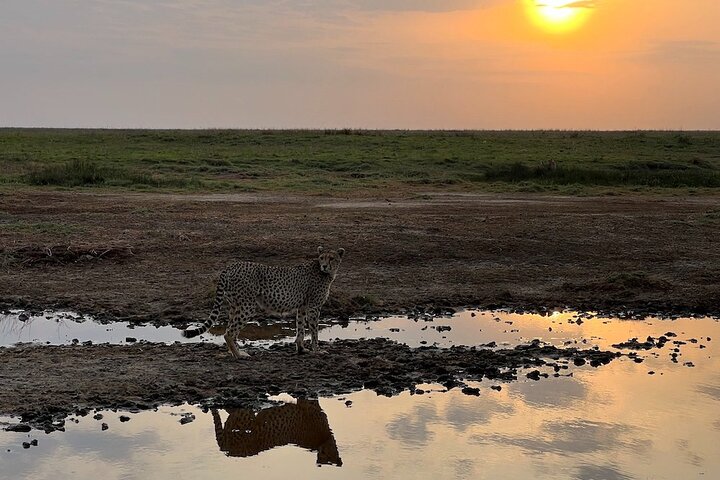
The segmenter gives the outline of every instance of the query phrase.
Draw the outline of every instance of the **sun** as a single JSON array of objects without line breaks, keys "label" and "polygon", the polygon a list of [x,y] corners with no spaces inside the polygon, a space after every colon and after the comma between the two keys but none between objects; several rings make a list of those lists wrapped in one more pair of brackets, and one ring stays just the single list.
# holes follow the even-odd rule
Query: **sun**
[{"label": "sun", "polygon": [[566,33],[580,28],[591,14],[595,4],[595,1],[551,0],[524,0],[527,13],[533,22],[538,26],[544,30],[551,33]]}]

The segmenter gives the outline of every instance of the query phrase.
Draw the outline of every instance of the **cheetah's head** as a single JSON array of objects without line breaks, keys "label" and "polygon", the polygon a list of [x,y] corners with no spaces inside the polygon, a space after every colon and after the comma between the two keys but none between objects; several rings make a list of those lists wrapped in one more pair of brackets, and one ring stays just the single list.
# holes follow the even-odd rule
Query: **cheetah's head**
[{"label": "cheetah's head", "polygon": [[336,250],[325,250],[321,245],[318,249],[318,258],[320,269],[323,273],[332,275],[336,274],[345,251],[342,247]]}]

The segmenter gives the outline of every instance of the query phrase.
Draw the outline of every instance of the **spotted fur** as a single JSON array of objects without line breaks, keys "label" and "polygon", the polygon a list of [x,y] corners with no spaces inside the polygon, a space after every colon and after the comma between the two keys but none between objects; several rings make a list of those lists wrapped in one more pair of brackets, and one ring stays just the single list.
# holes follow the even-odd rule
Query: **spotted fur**
[{"label": "spotted fur", "polygon": [[183,336],[190,338],[204,333],[215,324],[223,306],[227,307],[228,321],[225,339],[231,354],[237,359],[248,356],[246,352],[240,350],[236,342],[237,336],[246,323],[264,313],[284,315],[296,314],[296,345],[298,353],[304,352],[305,327],[309,327],[311,336],[311,348],[315,353],[318,349],[318,326],[320,310],[327,299],[331,285],[336,275],[344,253],[344,249],[325,251],[322,247],[318,247],[318,257],[300,265],[279,267],[251,262],[240,262],[232,264],[223,270],[217,285],[214,305],[209,317],[200,327],[190,328],[183,331]]},{"label": "spotted fur", "polygon": [[330,428],[327,417],[317,400],[298,399],[296,404],[290,403],[265,409],[256,413],[248,409],[227,409],[228,417],[224,424],[217,409],[212,409],[212,413],[218,447],[229,456],[238,457],[248,457],[273,448],[291,444],[317,452],[317,465],[321,464],[342,466],[342,462],[334,436]]}]

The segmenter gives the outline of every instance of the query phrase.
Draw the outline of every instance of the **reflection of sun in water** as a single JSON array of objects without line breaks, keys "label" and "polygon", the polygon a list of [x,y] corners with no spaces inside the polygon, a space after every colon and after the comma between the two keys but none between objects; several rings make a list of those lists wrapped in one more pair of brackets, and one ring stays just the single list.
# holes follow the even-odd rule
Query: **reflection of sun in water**
[{"label": "reflection of sun in water", "polygon": [[527,13],[535,24],[548,32],[557,33],[569,32],[578,28],[584,24],[594,8],[594,1],[554,0],[524,0]]}]

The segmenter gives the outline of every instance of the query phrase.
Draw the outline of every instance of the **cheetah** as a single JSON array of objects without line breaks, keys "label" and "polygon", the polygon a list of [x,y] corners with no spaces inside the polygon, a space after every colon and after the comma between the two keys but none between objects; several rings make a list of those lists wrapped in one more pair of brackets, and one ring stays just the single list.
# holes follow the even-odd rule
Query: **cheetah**
[{"label": "cheetah", "polygon": [[311,336],[311,348],[313,352],[318,353],[318,326],[320,309],[328,298],[330,287],[336,276],[345,250],[341,248],[327,251],[318,246],[316,259],[297,265],[277,267],[253,262],[239,262],[231,264],[222,271],[217,285],[215,301],[209,317],[201,326],[184,330],[182,334],[188,339],[206,332],[215,323],[224,303],[228,313],[228,325],[224,337],[231,354],[237,360],[250,356],[247,352],[240,350],[236,340],[238,334],[248,321],[263,313],[286,315],[295,313],[296,319],[296,337],[295,342],[298,355],[304,352],[305,327],[309,327]]},{"label": "cheetah", "polygon": [[227,409],[228,416],[224,424],[217,409],[211,409],[217,443],[220,450],[233,457],[248,457],[276,447],[292,444],[317,453],[316,464],[343,466],[334,436],[329,425],[327,416],[323,411],[317,400],[298,399],[296,403],[290,403],[265,409],[257,412],[247,409]]}]

